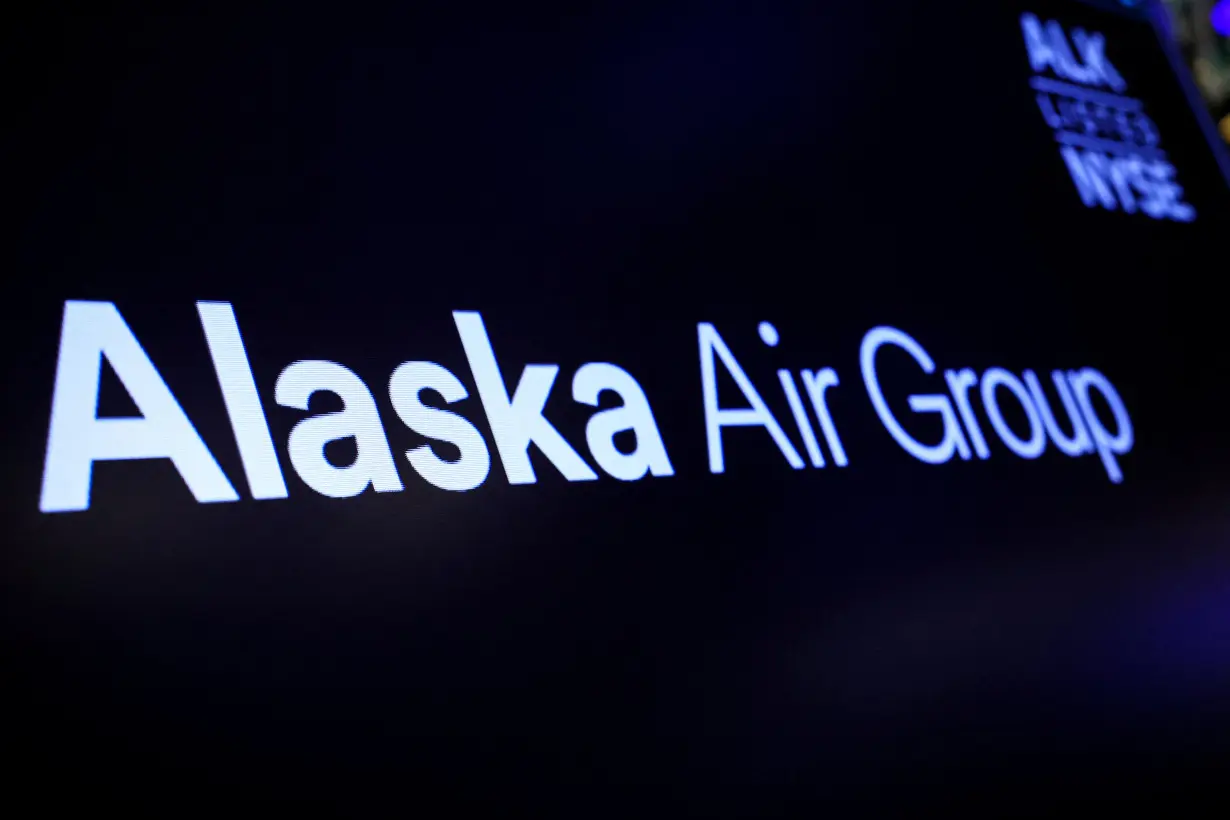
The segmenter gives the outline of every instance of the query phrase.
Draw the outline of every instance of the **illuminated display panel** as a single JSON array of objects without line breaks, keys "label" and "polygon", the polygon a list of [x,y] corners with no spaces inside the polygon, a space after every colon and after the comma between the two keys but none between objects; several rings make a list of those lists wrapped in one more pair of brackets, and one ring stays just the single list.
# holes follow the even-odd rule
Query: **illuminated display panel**
[{"label": "illuminated display panel", "polygon": [[663,792],[714,810],[845,799],[930,801],[974,789],[1090,792],[1146,778],[1189,783],[1224,749],[1226,475],[1221,307],[1208,283],[1223,269],[1230,200],[1222,164],[1142,5],[1042,2],[731,13],[683,8],[559,20],[549,16],[417,24],[405,49],[278,50],[258,41],[144,51],[122,39],[106,61],[83,49],[31,110],[15,151],[30,157],[8,422],[5,653],[23,771],[131,796],[136,772],[170,790],[208,782],[268,797],[424,801],[438,789],[481,802],[617,791],[643,801]]}]

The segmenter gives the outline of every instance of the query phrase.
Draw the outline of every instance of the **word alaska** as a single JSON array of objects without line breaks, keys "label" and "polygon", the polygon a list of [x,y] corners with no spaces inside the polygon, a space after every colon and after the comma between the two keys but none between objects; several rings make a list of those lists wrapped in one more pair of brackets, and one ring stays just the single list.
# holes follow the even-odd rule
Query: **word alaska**
[{"label": "word alaska", "polygon": [[[94,462],[107,460],[170,459],[198,503],[238,501],[239,495],[113,303],[68,301],[64,309],[39,509],[46,512],[88,510]],[[1013,453],[1029,460],[1042,454],[1049,440],[1070,457],[1097,451],[1112,482],[1123,480],[1117,459],[1134,445],[1131,421],[1115,388],[1098,370],[1056,371],[1051,376],[1068,421],[1061,427],[1034,372],[1026,370],[1022,379],[1004,369],[944,371],[947,392],[906,397],[913,413],[940,415],[945,433],[937,445],[912,439],[888,407],[876,370],[877,352],[886,345],[904,349],[927,375],[936,372],[933,360],[915,340],[900,330],[879,326],[863,337],[861,371],[872,406],[892,438],[914,457],[929,464],[991,455],[969,395],[978,386],[989,427]],[[306,411],[314,393],[327,390],[342,399],[343,410],[305,417],[292,428],[284,448],[292,467],[308,488],[328,497],[352,497],[370,488],[379,494],[404,490],[375,400],[366,384],[351,370],[331,360],[300,360],[282,369],[273,390],[278,405]],[[599,475],[543,414],[560,367],[553,364],[526,364],[510,394],[480,313],[456,311],[453,318],[505,476],[510,484],[537,483],[528,448],[533,444],[568,481],[593,481]],[[442,490],[462,492],[480,487],[490,474],[491,452],[482,432],[459,413],[424,404],[421,393],[431,390],[449,406],[468,398],[468,390],[453,372],[435,362],[407,361],[395,368],[387,384],[390,403],[402,423],[427,439],[452,444],[460,456],[444,460],[426,443],[403,454],[419,477]],[[584,437],[591,459],[609,476],[626,482],[675,474],[645,392],[632,375],[612,363],[590,362],[574,372],[571,389],[573,401],[596,408],[604,390],[618,394],[622,405],[592,413]],[[285,499],[289,493],[231,304],[198,301],[197,310],[252,498]],[[807,465],[713,324],[700,323],[697,338],[710,473],[725,471],[722,440],[727,428],[761,427],[794,470]],[[777,377],[812,468],[827,465],[802,396],[806,396],[835,466],[850,463],[826,402],[827,391],[841,383],[833,368],[800,371],[802,394],[791,370],[778,370]],[[135,417],[97,417],[102,361],[105,357],[142,415]],[[717,393],[717,367],[720,362],[746,399],[745,407],[721,407]],[[999,403],[1005,390],[1022,407],[1030,429],[1021,437],[1005,422]],[[324,454],[326,444],[353,438],[357,455],[348,466],[334,466]],[[1091,401],[1095,392],[1102,396],[1114,416],[1113,434],[1100,420]],[[625,430],[635,434],[635,450],[622,453],[613,440]],[[771,323],[759,324],[763,343],[776,347],[780,338]]]}]

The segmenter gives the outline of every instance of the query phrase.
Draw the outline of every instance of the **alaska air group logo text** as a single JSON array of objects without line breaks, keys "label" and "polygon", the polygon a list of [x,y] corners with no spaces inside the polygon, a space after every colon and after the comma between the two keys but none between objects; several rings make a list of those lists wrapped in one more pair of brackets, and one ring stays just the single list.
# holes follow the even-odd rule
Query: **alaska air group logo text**
[{"label": "alaska air group logo text", "polygon": [[[519,371],[497,358],[480,313],[455,310],[453,320],[493,441],[461,413],[423,403],[423,391],[434,392],[450,407],[471,397],[456,374],[436,362],[408,360],[393,369],[386,388],[398,421],[431,441],[448,442],[460,453],[456,459],[442,459],[428,442],[397,456],[391,450],[380,414],[368,384],[343,364],[324,360],[298,360],[283,368],[272,391],[277,405],[307,411],[312,394],[327,390],[342,399],[341,411],[306,416],[295,425],[284,445],[291,467],[312,491],[334,498],[403,491],[402,458],[423,481],[447,492],[472,491],[490,478],[494,451],[509,485],[537,483],[528,450],[533,444],[569,482],[600,480],[598,469],[611,479],[628,482],[672,477],[676,472],[645,392],[633,375],[612,362],[589,362],[571,374],[571,399],[596,409],[587,422],[584,441],[592,466],[543,413],[561,370],[556,364],[527,364]],[[1131,419],[1116,389],[1102,373],[1091,368],[1050,373],[1060,412],[1056,412],[1041,378],[1032,371],[948,369],[939,374],[934,359],[915,339],[900,329],[882,326],[865,333],[859,351],[861,377],[872,406],[887,433],[910,455],[927,464],[991,458],[990,433],[1021,459],[1038,459],[1050,444],[1071,458],[1097,452],[1111,482],[1123,480],[1118,458],[1131,450],[1134,440]],[[64,306],[40,501],[43,513],[88,510],[94,462],[107,460],[170,459],[196,502],[237,502],[240,497],[114,303],[69,300]],[[851,462],[825,398],[843,383],[832,367],[777,371],[777,386],[784,394],[805,459],[714,324],[702,322],[695,327],[709,473],[725,473],[723,440],[738,428],[761,428],[793,470],[846,466]],[[289,492],[231,303],[202,301],[195,304],[252,499],[287,499]],[[890,408],[877,369],[877,356],[885,347],[902,350],[937,383],[934,392],[907,396],[910,411],[940,417],[944,433],[938,442],[921,442],[910,435]],[[101,366],[105,356],[140,412],[138,417],[97,417]],[[336,467],[323,455],[326,443],[353,437],[358,452],[352,464]],[[727,407],[718,402],[717,367],[729,373],[745,400],[742,407]],[[1016,431],[1003,417],[1002,402],[1017,402],[1029,429]],[[758,332],[764,344],[775,348],[781,340],[775,326],[761,321]],[[630,453],[615,446],[615,435],[630,430],[637,444]],[[1093,396],[1099,394],[1112,412],[1109,425],[1095,411]],[[597,410],[604,391],[618,395],[620,406]],[[988,429],[974,407],[978,396]]]}]

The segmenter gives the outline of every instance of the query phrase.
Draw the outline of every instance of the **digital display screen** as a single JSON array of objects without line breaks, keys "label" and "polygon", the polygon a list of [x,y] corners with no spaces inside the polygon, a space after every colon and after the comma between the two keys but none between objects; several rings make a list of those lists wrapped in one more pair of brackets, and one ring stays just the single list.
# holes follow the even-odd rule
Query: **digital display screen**
[{"label": "digital display screen", "polygon": [[18,781],[142,804],[164,793],[344,807],[674,806],[755,814],[834,802],[920,807],[963,797],[1124,797],[1158,782],[1198,793],[1230,749],[1230,435],[1219,279],[1230,251],[1228,166],[1156,26],[1153,4],[1026,2],[719,7],[661,3],[646,11],[397,17],[381,28],[398,47],[288,46],[261,29],[209,31],[174,18],[64,33],[18,108],[21,217],[10,318],[3,563],[5,736]]}]

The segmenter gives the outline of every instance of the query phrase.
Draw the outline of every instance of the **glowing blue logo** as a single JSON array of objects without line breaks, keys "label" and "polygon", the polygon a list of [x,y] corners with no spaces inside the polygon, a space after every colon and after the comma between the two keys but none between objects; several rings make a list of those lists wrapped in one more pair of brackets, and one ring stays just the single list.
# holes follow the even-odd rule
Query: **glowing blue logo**
[{"label": "glowing blue logo", "polygon": [[1160,145],[1160,132],[1145,112],[1143,101],[1125,95],[1128,85],[1107,56],[1105,36],[1074,27],[1069,33],[1055,20],[1043,23],[1034,14],[1024,13],[1020,21],[1029,62],[1035,74],[1031,81],[1041,115],[1053,132],[1061,156],[1085,207],[1144,214],[1150,218],[1189,222],[1196,218],[1195,208],[1182,200],[1183,189],[1175,180],[1176,172]]}]

